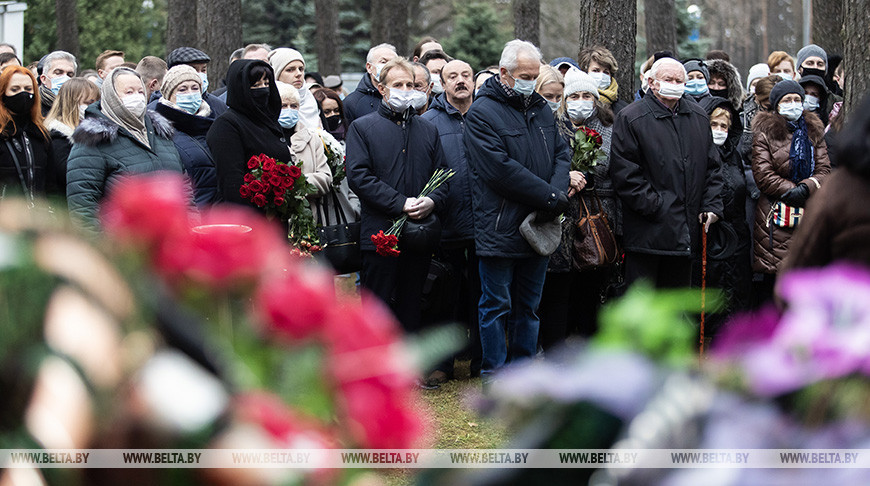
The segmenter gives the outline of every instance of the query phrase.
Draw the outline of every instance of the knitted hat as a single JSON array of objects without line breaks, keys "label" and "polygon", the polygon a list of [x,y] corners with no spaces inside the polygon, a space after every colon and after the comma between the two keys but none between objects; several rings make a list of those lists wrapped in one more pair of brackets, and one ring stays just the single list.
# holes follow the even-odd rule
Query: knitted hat
[{"label": "knitted hat", "polygon": [[753,80],[760,78],[768,76],[770,74],[770,70],[769,66],[765,63],[760,63],[751,67],[747,78],[746,86],[747,92]]},{"label": "knitted hat", "polygon": [[173,67],[166,72],[161,88],[161,93],[164,98],[170,99],[175,91],[181,83],[188,81],[194,81],[201,85],[202,81],[200,77],[194,68],[186,64],[180,64]]},{"label": "knitted hat", "polygon": [[566,73],[564,77],[565,84],[564,95],[566,98],[570,95],[577,92],[588,92],[594,95],[597,100],[599,97],[598,86],[596,81],[586,73],[572,66]]},{"label": "knitted hat", "polygon": [[303,65],[305,64],[304,58],[299,51],[289,48],[277,48],[269,53],[269,61],[274,71],[276,80],[280,75],[288,64],[293,61],[302,61]]},{"label": "knitted hat", "polygon": [[179,47],[171,52],[167,58],[167,66],[171,68],[177,65],[195,63],[210,62],[210,57],[200,50],[190,47]]},{"label": "knitted hat", "polygon": [[805,96],[805,91],[798,82],[791,80],[783,80],[776,84],[772,89],[769,97],[771,106],[775,109],[783,97],[788,94],[794,93],[800,95],[802,102]]},{"label": "knitted hat", "polygon": [[825,64],[827,64],[827,56],[826,52],[822,48],[814,44],[810,44],[800,49],[797,54],[797,68],[799,68],[807,58],[815,56],[819,57],[825,61]]},{"label": "knitted hat", "polygon": [[687,74],[693,71],[699,71],[703,74],[706,81],[709,82],[710,80],[710,76],[708,68],[706,64],[703,60],[699,59],[690,59],[683,62]]}]

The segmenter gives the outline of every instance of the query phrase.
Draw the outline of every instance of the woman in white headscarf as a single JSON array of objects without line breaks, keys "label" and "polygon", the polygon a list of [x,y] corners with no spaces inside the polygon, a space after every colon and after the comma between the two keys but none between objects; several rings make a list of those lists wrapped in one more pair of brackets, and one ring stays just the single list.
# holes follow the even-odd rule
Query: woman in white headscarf
[{"label": "woman in white headscarf", "polygon": [[269,55],[269,61],[274,71],[276,80],[291,85],[299,91],[299,117],[307,127],[312,129],[323,126],[321,124],[319,108],[315,99],[304,80],[305,72],[305,61],[300,52],[290,48],[279,48],[272,51]]}]

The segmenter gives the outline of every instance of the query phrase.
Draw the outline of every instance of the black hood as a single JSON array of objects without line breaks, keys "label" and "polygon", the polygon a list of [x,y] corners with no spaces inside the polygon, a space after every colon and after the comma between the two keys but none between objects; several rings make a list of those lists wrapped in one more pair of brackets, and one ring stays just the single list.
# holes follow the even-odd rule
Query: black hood
[{"label": "black hood", "polygon": [[739,141],[743,131],[741,118],[732,105],[730,101],[725,98],[714,96],[704,99],[699,103],[709,117],[718,106],[729,111],[731,115],[731,124],[729,130],[728,137],[723,148],[729,154]]},{"label": "black hood", "polygon": [[[226,99],[228,107],[245,115],[254,122],[270,128],[276,133],[283,136],[283,132],[278,122],[282,105],[275,81],[273,70],[269,64],[260,60],[237,60],[230,65],[227,75],[227,95]],[[270,74],[269,91],[269,100],[265,107],[256,104],[253,100],[250,87],[258,80],[253,80],[251,74],[252,69],[257,66],[264,66]]]}]

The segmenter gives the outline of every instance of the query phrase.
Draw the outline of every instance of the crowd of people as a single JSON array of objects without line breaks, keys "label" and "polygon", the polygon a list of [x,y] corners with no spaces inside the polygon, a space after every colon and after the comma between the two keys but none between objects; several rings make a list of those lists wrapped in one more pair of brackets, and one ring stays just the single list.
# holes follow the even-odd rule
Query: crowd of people
[{"label": "crowd of people", "polygon": [[[319,226],[341,220],[361,223],[359,284],[388,305],[406,330],[414,333],[436,322],[455,321],[467,326],[472,374],[489,378],[506,364],[550,351],[573,334],[592,335],[600,305],[641,279],[660,287],[706,286],[723,290],[724,306],[713,316],[714,328],[724,324],[728,316],[772,300],[778,273],[795,266],[824,264],[840,257],[868,260],[861,236],[867,220],[852,194],[867,194],[867,117],[856,114],[852,136],[843,127],[843,59],[811,43],[792,56],[779,50],[751,68],[745,81],[723,51],[712,51],[703,59],[678,60],[669,52],[658,52],[641,66],[641,86],[628,104],[615,76],[620,67],[608,49],[594,45],[547,63],[537,46],[521,40],[511,40],[491,66],[472,66],[447,54],[435,38],[426,37],[407,58],[387,43],[369,49],[362,79],[352,93],[343,89],[341,76],[307,72],[305,56],[293,48],[253,44],[235,51],[222,85],[209,90],[209,55],[193,47],[179,47],[163,59],[149,56],[130,64],[121,50],[106,50],[88,70],[72,55],[59,50],[24,68],[10,45],[0,45],[0,185],[0,196],[22,195],[33,203],[40,195],[65,204],[80,225],[99,232],[98,206],[109,188],[122,176],[157,171],[183,172],[189,179],[196,208],[224,202],[252,206],[240,193],[250,157],[261,154],[299,164],[315,192],[307,197]],[[399,235],[399,256],[380,254],[371,238],[405,215],[411,228]],[[589,261],[592,218],[618,246],[620,258]],[[436,387],[453,376],[454,359],[447,359],[420,379],[422,387]],[[419,196],[437,169],[452,169],[452,177],[423,197]],[[836,220],[850,214],[851,233],[837,230]],[[345,167],[331,168],[326,156],[337,151]],[[837,164],[848,168],[828,177]]]}]

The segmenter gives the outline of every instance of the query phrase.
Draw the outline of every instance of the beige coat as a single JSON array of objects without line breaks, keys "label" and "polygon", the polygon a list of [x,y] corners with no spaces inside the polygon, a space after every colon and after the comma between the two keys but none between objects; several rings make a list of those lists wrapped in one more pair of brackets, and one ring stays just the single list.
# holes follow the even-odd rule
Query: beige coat
[{"label": "beige coat", "polygon": [[302,171],[308,182],[312,184],[316,190],[314,197],[319,197],[329,192],[332,186],[332,174],[330,170],[320,137],[306,127],[301,121],[297,123],[296,129],[290,139],[290,149],[297,159],[302,161]]}]

